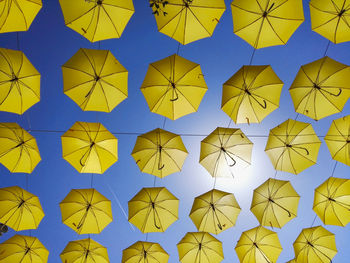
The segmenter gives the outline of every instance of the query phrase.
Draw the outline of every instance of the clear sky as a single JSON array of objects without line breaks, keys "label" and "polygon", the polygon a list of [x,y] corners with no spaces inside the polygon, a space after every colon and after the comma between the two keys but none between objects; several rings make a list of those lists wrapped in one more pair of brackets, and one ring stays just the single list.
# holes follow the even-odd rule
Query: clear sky
[{"label": "clear sky", "polygon": [[[127,213],[127,202],[143,187],[153,186],[154,176],[141,173],[130,154],[136,141],[136,135],[127,135],[119,133],[144,133],[163,126],[164,117],[150,112],[140,89],[148,64],[176,53],[178,45],[176,41],[158,32],[148,1],[134,0],[135,12],[121,38],[101,41],[101,49],[109,49],[129,72],[129,97],[110,113],[84,112],[63,93],[63,87],[61,66],[80,48],[98,48],[98,43],[93,44],[64,25],[63,17],[58,0],[43,0],[44,5],[28,32],[19,33],[20,47],[42,75],[41,90],[41,101],[22,116],[8,113],[0,113],[0,122],[17,122],[27,130],[49,130],[58,132],[30,132],[36,137],[42,158],[41,162],[29,177],[29,191],[38,195],[46,215],[37,230],[30,231],[32,235],[38,237],[50,252],[49,263],[60,262],[59,255],[69,241],[87,237],[87,235],[79,235],[62,223],[59,203],[72,188],[90,188],[91,175],[79,174],[62,156],[60,136],[77,121],[100,122],[108,129],[116,133],[119,140],[119,161],[103,174],[94,176],[93,187],[112,201],[114,220],[101,234],[90,236],[107,247],[111,262],[121,262],[122,250],[139,240],[145,240],[146,236],[135,227],[130,226],[110,189],[119,198],[121,206]],[[182,171],[156,181],[156,186],[165,186],[180,200],[179,219],[164,233],[150,233],[147,241],[159,242],[170,255],[169,262],[178,262],[177,244],[187,232],[197,231],[188,215],[195,197],[212,189],[214,180],[198,162],[201,140],[218,126],[227,127],[230,119],[221,109],[222,84],[244,65],[248,64],[254,48],[234,34],[229,0],[225,0],[227,8],[212,37],[180,47],[180,55],[201,65],[208,88],[198,112],[173,121],[166,120],[165,130],[182,134],[196,134],[202,136],[184,136],[183,140],[189,152]],[[225,262],[239,262],[234,247],[242,232],[257,226],[258,222],[249,209],[251,202],[253,190],[276,173],[264,151],[269,130],[289,118],[295,119],[296,115],[288,90],[301,65],[309,63],[322,57],[328,43],[326,39],[311,30],[308,3],[304,0],[305,21],[291,38],[287,45],[256,50],[253,65],[271,65],[285,85],[282,92],[280,108],[267,117],[261,124],[230,125],[241,128],[246,135],[259,135],[264,137],[249,137],[254,142],[252,165],[234,178],[217,179],[217,189],[234,193],[242,211],[238,218],[236,226],[216,236],[223,243]],[[302,229],[311,226],[315,216],[312,210],[314,189],[329,177],[335,164],[322,138],[322,143],[317,164],[297,175],[278,172],[277,179],[290,180],[301,197],[298,216],[281,229],[273,229],[278,233],[283,249],[278,262],[285,262],[295,257],[292,244]],[[336,234],[338,252],[333,263],[346,263],[350,257],[350,227],[325,226],[328,230]],[[319,136],[325,136],[332,120],[350,114],[350,106],[348,102],[342,113],[330,116],[317,122],[301,115],[298,120],[311,123]],[[350,43],[330,44],[327,55],[340,62],[350,64]],[[0,170],[0,187],[17,185],[25,187],[25,175],[11,174],[1,165]],[[17,49],[16,33],[0,34],[0,47]],[[349,178],[350,168],[339,162],[335,172],[336,177]],[[0,243],[13,235],[13,230],[0,238]],[[322,224],[321,220],[317,218],[314,225]],[[29,234],[28,230],[20,234]]]}]

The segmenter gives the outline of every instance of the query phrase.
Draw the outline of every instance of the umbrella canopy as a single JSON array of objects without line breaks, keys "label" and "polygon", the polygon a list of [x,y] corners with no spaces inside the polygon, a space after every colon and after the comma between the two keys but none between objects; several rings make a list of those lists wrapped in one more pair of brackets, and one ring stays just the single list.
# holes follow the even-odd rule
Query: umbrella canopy
[{"label": "umbrella canopy", "polygon": [[107,254],[107,249],[97,242],[89,238],[85,239],[69,242],[60,255],[60,257],[63,263],[82,263],[80,262],[89,263],[109,263],[108,252]]},{"label": "umbrella canopy", "polygon": [[24,263],[46,263],[48,260],[49,252],[44,246],[37,238],[29,236],[19,235],[15,235],[9,239],[4,242],[0,244],[0,263],[15,263],[19,262]]},{"label": "umbrella canopy", "polygon": [[256,217],[261,225],[282,228],[284,225],[297,216],[297,211],[300,197],[294,189],[289,181],[284,181],[270,178],[257,188],[254,191],[251,207],[251,211]]},{"label": "umbrella canopy", "polygon": [[0,188],[0,223],[12,228],[16,231],[19,231],[33,229],[37,229],[42,219],[45,215],[43,211],[38,197],[27,191],[17,186],[10,187]]},{"label": "umbrella canopy", "polygon": [[259,123],[269,114],[279,107],[280,95],[284,84],[275,73],[271,67],[272,66],[244,66],[238,71],[232,77],[223,84],[222,103],[222,110],[236,123]]},{"label": "umbrella canopy", "polygon": [[[15,50],[0,48],[0,111],[13,112],[11,113],[22,114],[36,103],[40,101],[40,83],[41,75],[26,57],[23,52]],[[3,4],[9,1],[2,1]],[[0,24],[1,22],[1,14],[0,16]]]},{"label": "umbrella canopy", "polygon": [[332,262],[332,258],[336,255],[337,252],[335,240],[335,235],[330,232],[321,226],[317,226],[315,227],[307,228],[303,229],[299,236],[297,238],[293,245],[295,254],[296,255],[295,259],[297,263],[311,262],[315,262],[326,263]]},{"label": "umbrella canopy", "polygon": [[350,67],[344,64],[338,62],[328,57],[324,57],[316,61],[302,66],[297,75],[289,90],[293,101],[296,112],[303,114],[313,119],[318,120],[328,116],[342,111],[343,108],[350,96]]},{"label": "umbrella canopy", "polygon": [[244,232],[243,232],[235,248],[236,252],[241,263],[257,263],[264,262],[275,263],[279,256],[282,251],[282,249],[277,233],[260,226]]},{"label": "umbrella canopy", "polygon": [[243,39],[255,48],[257,49],[272,46],[286,44],[289,39],[298,27],[303,23],[304,19],[302,0],[276,0],[272,1],[260,0],[234,0],[231,4],[234,28],[234,33]]},{"label": "umbrella canopy", "polygon": [[40,153],[35,138],[22,128],[16,123],[0,123],[0,163],[4,165],[11,173],[32,173],[34,169],[41,160]]},{"label": "umbrella canopy", "polygon": [[350,41],[350,32],[349,28],[350,20],[349,16],[350,14],[350,3],[346,0],[333,1],[331,0],[311,0],[309,4],[310,6],[311,24],[312,30],[318,33],[328,39],[334,43],[340,43]]},{"label": "umbrella canopy", "polygon": [[152,113],[153,112],[162,115],[170,119],[175,120],[183,116],[197,111],[203,97],[207,90],[207,87],[199,64],[195,63],[175,54],[173,55],[161,60],[150,64],[141,88],[143,94]]},{"label": "umbrella canopy", "polygon": [[214,177],[219,177],[221,176],[226,177],[233,174],[233,171],[238,171],[250,164],[253,144],[244,134],[240,129],[224,128],[218,127],[209,135],[201,141],[200,164]]},{"label": "umbrella canopy", "polygon": [[125,28],[134,12],[134,8],[132,0],[118,0],[117,2],[114,0],[77,0],[73,1],[69,0],[59,0],[63,14],[66,26],[67,26],[80,34],[92,42],[114,38],[120,38]]},{"label": "umbrella canopy", "polygon": [[293,259],[287,262],[288,263],[296,263],[296,261],[297,260]]},{"label": "umbrella canopy", "polygon": [[120,103],[128,97],[128,72],[117,60],[110,51],[107,50],[81,49],[62,66],[64,86],[64,93],[74,101],[83,111],[95,111],[110,112]]},{"label": "umbrella canopy", "polygon": [[123,250],[122,261],[122,263],[167,263],[169,258],[169,256],[165,250],[157,243],[138,241],[129,247]]},{"label": "umbrella canopy", "polygon": [[197,228],[199,232],[200,231],[212,233],[217,235],[227,229],[234,226],[241,209],[235,198],[233,194],[214,189],[210,191],[199,196],[195,198],[190,214],[190,217]]},{"label": "umbrella canopy", "polygon": [[350,115],[346,116],[335,120],[334,119],[324,139],[332,156],[334,160],[338,161],[350,166]]},{"label": "umbrella canopy", "polygon": [[222,245],[221,241],[220,241],[208,233],[204,232],[188,232],[177,245],[178,252],[179,254],[179,258],[180,262],[185,263],[217,263],[221,262],[224,258]]},{"label": "umbrella canopy", "polygon": [[157,23],[158,29],[160,32],[174,39],[184,45],[197,40],[212,36],[213,32],[226,8],[224,0],[209,1],[205,0],[149,0]]},{"label": "umbrella canopy", "polygon": [[128,202],[129,214],[128,220],[138,228],[144,233],[153,232],[163,232],[172,224],[178,219],[178,214],[179,200],[164,187],[155,187],[151,188],[143,188]]},{"label": "umbrella canopy", "polygon": [[79,173],[93,173],[102,174],[112,165],[118,160],[118,139],[112,134],[100,123],[76,122],[68,131],[61,136],[62,144],[63,158],[73,166]]},{"label": "umbrella canopy", "polygon": [[346,179],[331,177],[328,179],[318,187],[315,190],[313,209],[318,216],[320,217],[324,224],[328,225],[332,225],[345,226],[350,222],[350,180]]},{"label": "umbrella canopy", "polygon": [[68,195],[60,202],[60,205],[62,217],[62,222],[71,228],[79,234],[95,234],[99,233],[109,224],[113,221],[113,217],[111,207],[111,201],[94,189],[72,189]]},{"label": "umbrella canopy", "polygon": [[181,171],[184,162],[188,154],[187,150],[184,145],[180,136],[176,134],[158,128],[154,130],[137,137],[137,141],[131,154],[141,171],[162,178],[170,174]]},{"label": "umbrella canopy", "polygon": [[1,11],[0,16],[0,33],[12,32],[21,31],[27,31],[38,13],[42,7],[42,0],[24,0],[20,1],[16,0],[8,0],[6,1],[0,1],[0,8]]},{"label": "umbrella canopy", "polygon": [[318,153],[321,143],[314,131],[311,124],[289,119],[271,130],[270,131],[265,151],[269,157],[273,165],[276,170],[283,171],[295,174],[298,174],[309,167],[315,164],[317,159]]}]

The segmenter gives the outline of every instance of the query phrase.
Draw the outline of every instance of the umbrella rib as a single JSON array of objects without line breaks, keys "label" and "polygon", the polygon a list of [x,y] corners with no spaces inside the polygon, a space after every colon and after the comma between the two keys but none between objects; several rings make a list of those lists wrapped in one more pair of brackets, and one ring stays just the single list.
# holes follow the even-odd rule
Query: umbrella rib
[{"label": "umbrella rib", "polygon": [[97,76],[95,61],[93,61],[95,60],[91,61],[89,56],[88,55],[83,48],[82,50],[81,48],[82,53],[85,55],[86,59],[89,63],[94,72],[94,76],[93,77]]},{"label": "umbrella rib", "polygon": [[108,3],[103,3],[103,5],[108,6],[116,7],[122,9],[124,9],[129,11],[133,11],[135,10],[126,7],[120,6],[114,4]]},{"label": "umbrella rib", "polygon": [[[175,78],[174,80],[175,84],[179,84],[178,83],[179,82],[187,75],[192,71],[196,69],[198,66],[200,69],[200,65],[198,64],[196,64],[192,67],[194,68],[192,68],[187,71],[175,81]],[[180,86],[184,86],[185,85],[181,85],[180,83]],[[175,70],[174,68],[174,72],[175,74]],[[193,85],[189,85],[187,86],[191,86]]]},{"label": "umbrella rib", "polygon": [[[320,81],[319,80],[319,85],[321,85],[331,77],[343,70],[345,70],[349,68],[350,67],[346,66],[334,72],[330,75],[324,79]],[[349,89],[348,87],[347,89]]]},{"label": "umbrella rib", "polygon": [[86,81],[75,85],[65,90],[64,92],[70,91],[76,88],[78,88],[78,87],[93,81],[95,80],[93,79]]},{"label": "umbrella rib", "polygon": [[104,7],[102,4],[101,7],[103,9],[107,16],[113,26],[113,27],[115,30],[118,36],[120,37],[121,35],[118,30],[112,19],[110,15]]},{"label": "umbrella rib", "polygon": [[[113,85],[107,81],[103,79],[100,79],[100,82],[103,82],[109,85],[110,86],[111,86],[120,92],[124,95],[127,96],[127,93],[124,93],[120,88],[115,86],[116,85]],[[112,74],[111,75],[119,74],[124,73],[128,73],[124,71],[125,72],[120,72]],[[102,88],[102,83],[101,86]]]},{"label": "umbrella rib", "polygon": [[279,39],[283,44],[285,44],[287,43],[283,40],[282,39],[276,31],[274,27],[272,25],[269,19],[268,20],[268,16],[266,19],[270,26],[273,31]]},{"label": "umbrella rib", "polygon": [[107,59],[109,54],[109,50],[107,53],[106,51],[106,55],[102,64],[101,69],[98,76],[102,77],[102,72],[106,64]]},{"label": "umbrella rib", "polygon": [[[180,14],[180,16],[185,8],[184,5],[181,5],[181,7],[183,7],[181,10],[170,19],[161,27],[158,28],[159,32],[160,31],[171,22]],[[173,3],[172,5],[174,5]]]},{"label": "umbrella rib", "polygon": [[76,71],[81,72],[92,77],[93,79],[95,76],[87,72],[80,69],[76,69],[76,68],[65,65],[63,65],[62,68],[66,68],[71,70],[75,70]]},{"label": "umbrella rib", "polygon": [[90,9],[88,10],[84,13],[78,16],[72,20],[67,23],[66,25],[70,24],[74,22],[82,17],[86,15],[94,9],[95,9],[96,5],[95,5]]},{"label": "umbrella rib", "polygon": [[172,156],[165,151],[164,150],[164,154],[166,154],[173,162],[179,170],[181,170],[181,166],[180,168],[177,163]]},{"label": "umbrella rib", "polygon": [[208,33],[209,37],[211,34],[204,26],[199,19],[194,13],[192,9],[190,8],[188,8],[189,10],[193,15],[202,27],[202,28],[206,29],[204,30]]}]

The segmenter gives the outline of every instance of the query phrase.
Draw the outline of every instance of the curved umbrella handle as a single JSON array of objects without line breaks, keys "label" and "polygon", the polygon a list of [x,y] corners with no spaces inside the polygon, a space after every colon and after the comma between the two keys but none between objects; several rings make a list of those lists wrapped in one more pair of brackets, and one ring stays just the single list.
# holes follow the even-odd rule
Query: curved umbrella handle
[{"label": "curved umbrella handle", "polygon": [[157,229],[161,229],[161,227],[157,225],[156,218],[156,212],[154,206],[155,205],[152,205],[153,213],[154,225]]},{"label": "curved umbrella handle", "polygon": [[179,96],[178,98],[178,93],[175,87],[174,85],[173,92],[174,90],[173,95],[175,94],[175,98],[174,99],[174,95],[172,99],[169,100],[172,101],[172,102],[178,100]]},{"label": "curved umbrella handle", "polygon": [[342,91],[342,90],[343,89],[339,88],[338,87],[339,91],[337,94],[335,94],[329,91],[322,89],[323,90],[320,89],[321,94],[323,92],[329,93],[328,94],[335,97],[339,97],[341,95]]},{"label": "curved umbrella handle", "polygon": [[292,148],[296,148],[301,149],[305,151],[308,156],[309,154],[309,152],[307,148],[295,146],[290,147]]},{"label": "curved umbrella handle", "polygon": [[227,155],[233,162],[233,164],[229,164],[230,168],[231,167],[235,166],[237,162],[231,155],[232,154],[230,154],[226,151],[225,150],[225,154],[227,154]]},{"label": "curved umbrella handle", "polygon": [[160,145],[159,150],[159,155],[158,166],[158,170],[162,170],[164,168],[165,164],[162,164],[162,149]]}]

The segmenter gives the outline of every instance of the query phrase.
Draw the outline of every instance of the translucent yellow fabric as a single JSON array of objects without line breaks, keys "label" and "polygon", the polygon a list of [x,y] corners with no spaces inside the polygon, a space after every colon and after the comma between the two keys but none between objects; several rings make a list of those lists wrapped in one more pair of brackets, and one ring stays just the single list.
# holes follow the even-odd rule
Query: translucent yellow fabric
[{"label": "translucent yellow fabric", "polygon": [[224,258],[223,250],[221,241],[220,241],[208,233],[204,232],[188,232],[177,245],[179,256],[179,261],[182,263],[217,263],[221,262]]},{"label": "translucent yellow fabric", "polygon": [[311,26],[312,30],[318,33],[334,43],[340,43],[350,41],[350,2],[347,0],[311,0],[309,4],[310,8],[311,22]]},{"label": "translucent yellow fabric", "polygon": [[154,130],[137,137],[137,141],[131,154],[139,168],[142,172],[151,174],[161,178],[173,173],[181,171],[184,162],[188,154],[180,136],[176,134],[158,128]]},{"label": "translucent yellow fabric", "polygon": [[341,178],[331,177],[328,179],[318,187],[315,190],[313,209],[320,218],[324,224],[329,225],[346,226],[350,221],[350,180]]},{"label": "translucent yellow fabric", "polygon": [[111,201],[94,189],[72,189],[68,195],[60,202],[61,213],[62,217],[62,222],[71,228],[79,234],[97,234],[101,232],[106,226],[112,222],[113,218],[111,207]]},{"label": "translucent yellow fabric", "polygon": [[42,0],[4,0],[0,2],[0,33],[22,31],[27,31],[38,13],[42,7]]},{"label": "translucent yellow fabric", "polygon": [[82,263],[80,262],[89,263],[109,263],[109,259],[107,249],[97,242],[89,238],[83,239],[69,242],[60,255],[62,262],[67,263]]},{"label": "translucent yellow fabric", "polygon": [[234,74],[231,78],[224,83],[222,97],[222,110],[236,123],[259,123],[269,114],[279,107],[280,96],[282,91],[283,83],[275,73],[271,67],[272,66],[243,66],[239,71]]},{"label": "translucent yellow fabric", "polygon": [[350,166],[350,115],[346,116],[335,120],[334,119],[324,139],[327,145],[331,155],[334,160],[338,161]]},{"label": "translucent yellow fabric", "polygon": [[295,263],[315,262],[322,263],[327,263],[332,262],[332,258],[336,255],[337,252],[335,239],[335,235],[330,232],[321,226],[314,227],[308,228],[303,229],[299,236],[297,238],[293,245],[295,254]]},{"label": "translucent yellow fabric", "polygon": [[44,246],[37,238],[29,236],[19,235],[15,235],[4,242],[0,244],[0,262],[3,263],[46,263],[48,260],[49,252]]},{"label": "translucent yellow fabric", "polygon": [[234,33],[243,39],[255,48],[257,49],[272,46],[286,44],[289,39],[298,27],[303,23],[304,19],[303,7],[302,0],[276,0],[272,1],[268,0],[233,0],[231,4],[234,28]]},{"label": "translucent yellow fabric", "polygon": [[199,64],[190,61],[175,54],[171,56],[156,62],[150,64],[146,75],[141,87],[141,90],[152,113],[153,112],[162,115],[170,119],[175,120],[190,113],[197,111],[203,97],[207,90],[207,87]]},{"label": "translucent yellow fabric", "polygon": [[66,25],[92,42],[114,38],[120,38],[125,28],[134,12],[134,8],[132,0],[59,0]]},{"label": "translucent yellow fabric", "polygon": [[282,251],[282,249],[277,233],[274,232],[261,226],[249,230],[244,232],[243,232],[235,248],[237,255],[241,263],[256,263],[267,262],[276,263],[279,256]]},{"label": "translucent yellow fabric", "polygon": [[95,111],[110,112],[120,103],[128,97],[128,72],[116,59],[110,51],[106,50],[83,49],[82,48],[62,66],[64,89],[64,93],[74,101],[83,111]]},{"label": "translucent yellow fabric", "polygon": [[269,157],[275,169],[281,171],[288,172],[294,174],[298,174],[316,163],[321,142],[317,136],[311,124],[289,119],[271,130],[270,131],[265,151]]},{"label": "translucent yellow fabric", "polygon": [[30,62],[24,54],[23,52],[15,50],[0,48],[0,111],[13,112],[11,113],[22,114],[36,103],[40,101],[40,81],[41,75]]},{"label": "translucent yellow fabric", "polygon": [[178,219],[178,214],[179,200],[164,187],[154,187],[152,188],[143,188],[128,202],[129,214],[128,220],[144,233],[153,232],[163,232],[172,224]]},{"label": "translucent yellow fabric", "polygon": [[169,256],[165,250],[157,243],[138,241],[129,247],[123,250],[122,259],[121,263],[167,263],[169,258]]},{"label": "translucent yellow fabric", "polygon": [[236,221],[241,209],[235,198],[233,194],[214,189],[210,191],[199,196],[195,198],[190,214],[190,217],[197,228],[199,232],[200,231],[212,233],[216,235],[235,225]]},{"label": "translucent yellow fabric", "polygon": [[102,174],[112,165],[118,160],[118,139],[112,134],[100,123],[76,122],[68,131],[61,136],[62,144],[63,158],[67,161],[80,173],[93,173]]},{"label": "translucent yellow fabric", "polygon": [[289,90],[293,101],[296,112],[303,114],[313,119],[318,120],[328,116],[342,111],[343,108],[350,96],[350,67],[344,64],[338,62],[328,57],[323,58],[302,66],[297,75]]},{"label": "translucent yellow fabric", "polygon": [[11,173],[32,173],[34,169],[41,160],[40,153],[35,138],[22,128],[16,123],[0,123],[0,163],[4,165]]},{"label": "translucent yellow fabric", "polygon": [[287,262],[288,263],[296,263],[296,261],[297,260],[293,259]]},{"label": "translucent yellow fabric", "polygon": [[270,178],[257,188],[254,190],[251,208],[252,213],[255,215],[261,225],[264,226],[282,228],[284,225],[297,216],[297,211],[300,197],[294,189],[289,181],[284,181]]},{"label": "translucent yellow fabric", "polygon": [[[148,1],[151,3],[159,2],[160,9],[158,9],[153,5],[153,12],[159,11],[155,15],[155,17],[159,31],[164,34],[174,39],[184,45],[200,39],[212,36],[213,32],[226,8],[224,0],[165,0],[161,1],[153,0]],[[168,2],[163,6],[160,2]]]},{"label": "translucent yellow fabric", "polygon": [[250,165],[253,144],[244,134],[240,129],[218,127],[214,131],[201,141],[200,164],[210,173],[212,177],[227,177],[234,176],[235,173]]},{"label": "translucent yellow fabric", "polygon": [[38,197],[27,191],[17,186],[11,186],[13,187],[0,188],[0,223],[8,226],[16,231],[19,231],[33,229],[37,229],[41,221],[45,215],[43,211]]}]

